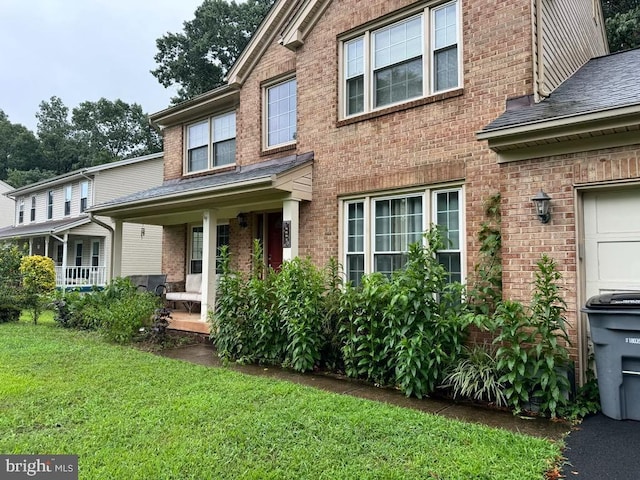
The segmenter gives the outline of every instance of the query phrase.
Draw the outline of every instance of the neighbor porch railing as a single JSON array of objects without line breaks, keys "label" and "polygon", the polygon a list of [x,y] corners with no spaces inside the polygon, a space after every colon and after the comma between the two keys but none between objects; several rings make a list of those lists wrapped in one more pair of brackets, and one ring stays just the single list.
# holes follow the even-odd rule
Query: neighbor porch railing
[{"label": "neighbor porch railing", "polygon": [[69,267],[55,266],[56,276],[56,283],[57,287],[90,285],[103,286],[106,284],[106,276],[107,272],[105,266],[67,266]]}]

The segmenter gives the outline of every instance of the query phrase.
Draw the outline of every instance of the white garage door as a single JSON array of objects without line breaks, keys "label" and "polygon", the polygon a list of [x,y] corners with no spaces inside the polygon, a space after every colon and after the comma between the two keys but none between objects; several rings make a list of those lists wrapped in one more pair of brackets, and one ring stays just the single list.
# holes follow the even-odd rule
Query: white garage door
[{"label": "white garage door", "polygon": [[584,194],[585,267],[586,273],[586,292],[587,298],[597,294],[615,291],[640,291],[640,186],[616,191],[592,191]]}]

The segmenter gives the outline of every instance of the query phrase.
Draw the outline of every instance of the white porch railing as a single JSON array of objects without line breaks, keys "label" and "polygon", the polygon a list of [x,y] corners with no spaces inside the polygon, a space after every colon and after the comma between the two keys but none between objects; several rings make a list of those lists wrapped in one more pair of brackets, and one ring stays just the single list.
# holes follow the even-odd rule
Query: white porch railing
[{"label": "white porch railing", "polygon": [[102,286],[106,284],[106,266],[67,266],[69,267],[55,266],[56,276],[56,283],[57,287],[91,285]]}]

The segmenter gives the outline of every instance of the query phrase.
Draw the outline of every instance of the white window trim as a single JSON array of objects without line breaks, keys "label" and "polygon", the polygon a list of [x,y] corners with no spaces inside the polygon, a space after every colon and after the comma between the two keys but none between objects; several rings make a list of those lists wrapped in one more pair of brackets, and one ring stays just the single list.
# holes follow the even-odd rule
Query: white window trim
[{"label": "white window trim", "polygon": [[[92,240],[91,245],[91,251],[90,266],[93,267],[97,267],[101,266],[100,263],[101,254],[100,249],[100,241],[98,240]],[[97,256],[98,261],[98,265],[96,266],[93,265],[93,259],[97,257],[94,255],[94,247],[97,243],[98,247],[98,252]]]},{"label": "white window trim", "polygon": [[[375,255],[373,241],[373,205],[375,200],[391,199],[419,195],[423,196],[423,216],[422,227],[425,232],[436,220],[436,205],[434,198],[437,193],[456,191],[460,192],[459,199],[460,246],[461,278],[461,283],[465,284],[467,276],[466,260],[467,256],[466,247],[466,235],[465,190],[464,185],[456,184],[446,184],[416,189],[396,190],[388,192],[380,192],[372,194],[359,196],[355,195],[341,198],[339,212],[339,257],[346,273],[347,269],[348,237],[345,223],[348,218],[348,207],[351,203],[364,202],[364,268],[365,274],[373,274],[374,259]],[[459,250],[451,250],[446,248],[440,251],[444,253],[456,252]]]},{"label": "white window trim", "polygon": [[[298,100],[298,91],[297,78],[295,74],[291,74],[275,79],[262,85],[262,147],[263,151],[268,151],[297,144],[298,113],[299,109]],[[273,87],[283,84],[292,80],[296,80],[296,138],[291,141],[273,145],[269,145],[268,140],[268,129],[269,125],[268,118],[268,90]]]},{"label": "white window trim", "polygon": [[[189,224],[188,236],[187,253],[187,260],[186,271],[191,274],[191,263],[194,259],[193,258],[193,233],[194,229],[199,227],[202,228],[204,224],[200,223],[195,224]],[[216,228],[216,233],[218,227],[226,225],[230,225],[228,221],[218,222]],[[218,239],[215,240],[218,242]],[[204,243],[203,248],[204,250]]]},{"label": "white window trim", "polygon": [[[338,58],[338,73],[339,83],[338,87],[339,115],[340,120],[354,118],[400,105],[462,88],[463,84],[462,10],[460,4],[462,0],[439,0],[419,4],[418,6],[386,18],[381,21],[351,32],[347,35],[339,39]],[[422,15],[423,47],[423,95],[377,107],[373,107],[373,68],[371,59],[372,55],[372,32],[409,19],[418,15]],[[457,26],[458,72],[458,85],[452,88],[434,91],[433,50],[432,46],[434,29],[432,28],[434,11],[451,4],[456,4]],[[364,37],[363,51],[364,59],[364,111],[347,115],[346,80],[344,45],[359,37]]]},{"label": "white window trim", "polygon": [[[214,166],[213,163],[214,159],[213,154],[213,120],[235,112],[237,121],[237,113],[235,109],[222,112],[189,123],[184,126],[184,142],[183,165],[183,169],[184,175],[190,175],[227,168],[236,165],[237,151],[234,157],[234,162],[219,166]],[[207,133],[208,137],[207,150],[207,168],[198,170],[189,171],[188,167],[189,165],[189,128],[202,122],[207,122]],[[237,122],[236,125],[236,129],[234,139],[237,139]]]}]

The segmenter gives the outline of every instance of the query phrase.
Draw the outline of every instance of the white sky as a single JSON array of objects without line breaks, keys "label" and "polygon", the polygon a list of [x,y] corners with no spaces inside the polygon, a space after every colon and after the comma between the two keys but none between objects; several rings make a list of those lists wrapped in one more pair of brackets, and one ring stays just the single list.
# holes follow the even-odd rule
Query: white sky
[{"label": "white sky", "polygon": [[112,101],[120,99],[128,103],[139,103],[146,113],[154,113],[169,106],[170,98],[175,95],[175,88],[165,89],[149,71],[158,67],[153,58],[157,51],[155,41],[167,32],[178,33],[183,32],[183,22],[192,20],[196,9],[205,0],[0,0],[0,109],[6,113],[12,123],[23,124],[35,133],[40,102],[57,95],[70,110],[83,101],[96,101],[103,97]]}]

